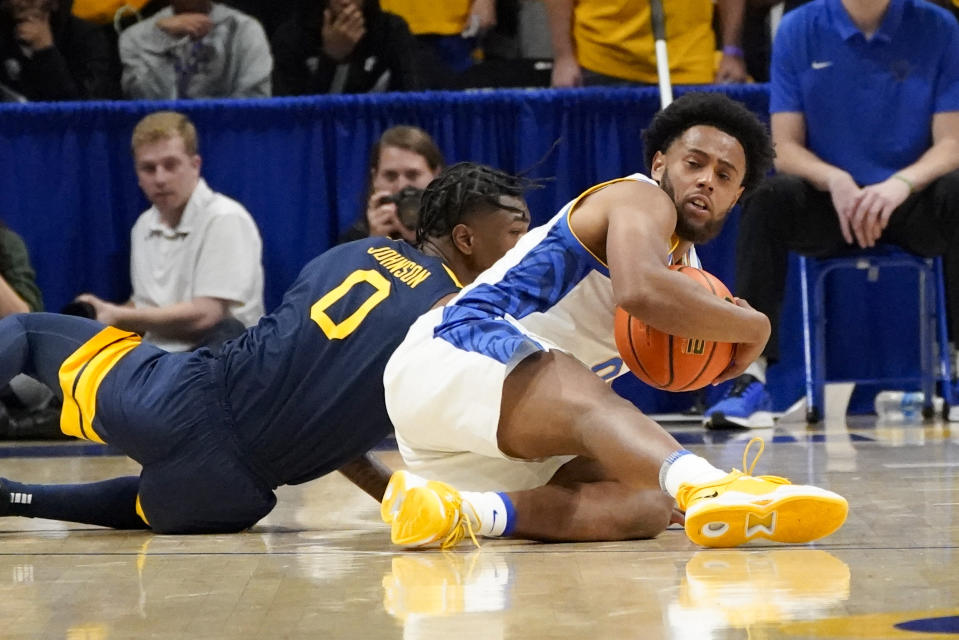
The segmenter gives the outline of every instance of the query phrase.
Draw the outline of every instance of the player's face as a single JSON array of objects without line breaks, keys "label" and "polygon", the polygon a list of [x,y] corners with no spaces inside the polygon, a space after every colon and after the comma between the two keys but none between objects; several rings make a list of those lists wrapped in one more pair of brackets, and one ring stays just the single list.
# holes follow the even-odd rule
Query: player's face
[{"label": "player's face", "polygon": [[393,195],[409,185],[423,190],[439,172],[431,170],[425,158],[415,152],[395,147],[388,146],[381,149],[378,165],[372,176],[372,192],[388,191]]},{"label": "player's face", "polygon": [[712,126],[698,124],[688,129],[670,145],[665,154],[658,152],[653,160],[652,176],[675,202],[677,213],[676,233],[680,238],[697,243],[704,243],[718,235],[729,212],[743,192],[742,182],[746,171],[745,150],[736,138]]},{"label": "player's face", "polygon": [[530,216],[524,199],[504,195],[499,201],[503,205],[519,209],[519,212],[506,209],[498,209],[492,212],[479,214],[470,218],[468,225],[472,231],[472,248],[471,259],[473,268],[478,273],[490,267],[510,249],[514,247],[520,238],[528,231],[530,224]]},{"label": "player's face", "polygon": [[134,156],[135,167],[140,186],[147,198],[164,214],[173,214],[182,211],[199,181],[200,156],[187,154],[182,136],[176,136],[140,145],[135,151]]}]

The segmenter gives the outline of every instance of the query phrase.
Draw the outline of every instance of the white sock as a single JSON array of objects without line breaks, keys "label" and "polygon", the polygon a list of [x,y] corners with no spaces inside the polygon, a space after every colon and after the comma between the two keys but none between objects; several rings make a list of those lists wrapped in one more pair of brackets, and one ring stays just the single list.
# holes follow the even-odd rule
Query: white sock
[{"label": "white sock", "polygon": [[686,450],[680,450],[669,456],[663,464],[660,473],[660,483],[663,489],[671,496],[675,498],[679,489],[682,484],[698,485],[714,481],[725,477],[728,473],[713,466],[709,461]]},{"label": "white sock", "polygon": [[505,494],[494,492],[468,492],[464,491],[459,493],[464,501],[463,510],[471,519],[476,534],[487,537],[498,537],[509,534],[513,528],[511,520],[515,518],[513,506]]},{"label": "white sock", "polygon": [[763,356],[759,356],[754,362],[750,364],[744,372],[744,375],[747,374],[751,375],[764,385],[766,384],[767,359]]}]

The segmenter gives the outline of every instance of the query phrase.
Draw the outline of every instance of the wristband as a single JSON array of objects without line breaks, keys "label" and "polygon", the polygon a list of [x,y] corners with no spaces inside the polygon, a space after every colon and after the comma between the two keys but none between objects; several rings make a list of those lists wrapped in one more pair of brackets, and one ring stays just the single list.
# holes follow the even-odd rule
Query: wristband
[{"label": "wristband", "polygon": [[735,45],[725,45],[722,49],[722,54],[730,56],[740,58],[744,58],[744,51],[739,47]]},{"label": "wristband", "polygon": [[913,182],[900,173],[896,173],[891,177],[900,180],[906,184],[909,188],[909,193],[912,194],[915,190],[915,186]]}]

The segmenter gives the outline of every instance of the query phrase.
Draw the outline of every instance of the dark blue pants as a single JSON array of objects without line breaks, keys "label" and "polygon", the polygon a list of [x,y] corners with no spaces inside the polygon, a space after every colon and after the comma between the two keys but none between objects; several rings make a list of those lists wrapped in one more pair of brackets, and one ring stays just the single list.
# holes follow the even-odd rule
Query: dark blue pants
[{"label": "dark blue pants", "polygon": [[[271,486],[247,467],[220,398],[215,358],[210,351],[171,354],[148,344],[140,344],[118,359],[95,388],[95,397],[78,398],[93,416],[85,426],[84,437],[104,441],[142,464],[137,498],[150,527],[161,533],[231,532],[247,528],[269,513],[276,501]],[[62,396],[60,365],[106,328],[98,322],[76,317],[37,313],[10,316],[0,321],[0,386],[20,372],[33,376]],[[75,377],[89,375],[85,369]]]}]

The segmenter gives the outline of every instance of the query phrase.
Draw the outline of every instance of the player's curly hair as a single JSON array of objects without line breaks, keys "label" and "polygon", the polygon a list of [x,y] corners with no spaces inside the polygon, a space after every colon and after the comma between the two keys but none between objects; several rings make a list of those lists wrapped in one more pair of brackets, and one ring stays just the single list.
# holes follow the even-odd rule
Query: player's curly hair
[{"label": "player's curly hair", "polygon": [[746,157],[746,173],[742,184],[747,190],[757,185],[771,169],[775,154],[767,128],[755,115],[740,103],[721,93],[691,92],[681,96],[654,117],[648,128],[643,132],[644,158],[647,168],[651,168],[654,155],[658,151],[665,153],[669,146],[687,130],[696,125],[711,125],[737,139],[743,147]]},{"label": "player's curly hair", "polygon": [[427,238],[447,236],[467,215],[485,210],[490,211],[502,209],[519,213],[522,209],[503,205],[501,198],[505,196],[522,197],[527,190],[541,186],[537,181],[521,176],[516,176],[483,164],[468,162],[460,162],[446,168],[427,186],[422,195],[416,234],[417,244],[421,245]]}]

